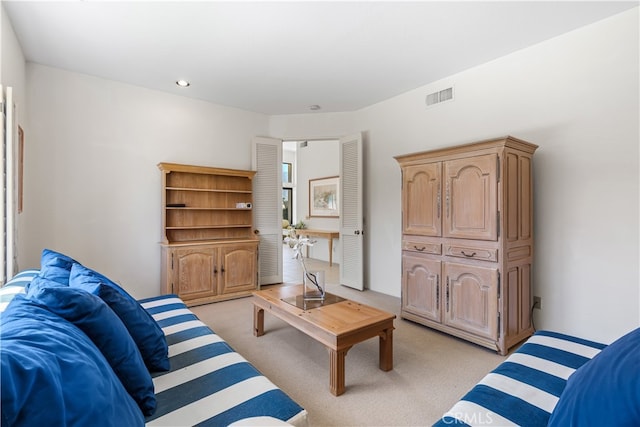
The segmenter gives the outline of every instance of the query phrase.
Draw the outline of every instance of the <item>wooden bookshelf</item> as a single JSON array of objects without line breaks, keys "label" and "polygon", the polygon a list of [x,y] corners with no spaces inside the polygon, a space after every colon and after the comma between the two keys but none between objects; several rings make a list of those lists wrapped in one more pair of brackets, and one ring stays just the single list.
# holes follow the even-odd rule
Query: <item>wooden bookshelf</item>
[{"label": "wooden bookshelf", "polygon": [[165,163],[159,163],[158,167],[162,173],[162,270],[163,292],[177,293],[189,306],[249,295],[257,288],[257,251],[258,241],[254,233],[252,217],[254,171]]}]

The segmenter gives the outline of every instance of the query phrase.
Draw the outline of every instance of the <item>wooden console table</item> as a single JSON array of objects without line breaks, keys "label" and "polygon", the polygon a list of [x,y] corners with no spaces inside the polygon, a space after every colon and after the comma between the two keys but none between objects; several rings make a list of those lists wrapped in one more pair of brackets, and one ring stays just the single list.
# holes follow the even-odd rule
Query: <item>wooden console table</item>
[{"label": "wooden console table", "polygon": [[[329,258],[329,266],[332,267],[333,238],[339,238],[339,232],[337,231],[324,230],[304,229],[296,229],[296,234],[307,237],[318,237],[328,239]],[[308,245],[307,247],[307,257],[308,255]]]}]

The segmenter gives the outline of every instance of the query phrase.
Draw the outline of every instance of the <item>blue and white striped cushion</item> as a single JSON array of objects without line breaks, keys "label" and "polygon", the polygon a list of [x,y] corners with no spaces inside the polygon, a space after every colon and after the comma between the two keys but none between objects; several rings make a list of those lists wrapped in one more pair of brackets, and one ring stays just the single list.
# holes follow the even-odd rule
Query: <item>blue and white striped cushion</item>
[{"label": "blue and white striped cushion", "polygon": [[538,331],[492,372],[488,374],[433,426],[485,426],[489,425],[510,426],[546,426],[570,375],[602,350],[606,345],[558,333],[547,331]]},{"label": "blue and white striped cushion", "polygon": [[16,294],[23,293],[25,292],[25,288],[39,272],[39,270],[33,269],[28,269],[20,272],[8,281],[5,285],[0,288],[0,313],[4,311],[10,302]]},{"label": "blue and white striped cushion", "polygon": [[274,425],[285,423],[297,425],[306,425],[306,411],[264,376],[194,315],[176,295],[167,295],[140,301],[141,305],[152,315],[164,332],[168,343],[171,371],[155,374],[153,379],[158,407],[154,415],[145,419],[148,426],[198,425],[203,426],[228,425],[235,423],[249,425],[258,421],[262,424],[271,419]]}]

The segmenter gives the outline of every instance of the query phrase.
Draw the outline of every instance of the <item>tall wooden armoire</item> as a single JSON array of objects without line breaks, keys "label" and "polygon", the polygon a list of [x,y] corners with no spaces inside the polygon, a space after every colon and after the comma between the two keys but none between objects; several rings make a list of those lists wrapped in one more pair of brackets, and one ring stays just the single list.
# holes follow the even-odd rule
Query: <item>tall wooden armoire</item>
[{"label": "tall wooden armoire", "polygon": [[531,319],[532,299],[533,231],[533,193],[532,160],[536,145],[509,136],[497,139],[395,157],[402,171],[402,317],[495,350],[504,356],[510,348],[534,333]]}]

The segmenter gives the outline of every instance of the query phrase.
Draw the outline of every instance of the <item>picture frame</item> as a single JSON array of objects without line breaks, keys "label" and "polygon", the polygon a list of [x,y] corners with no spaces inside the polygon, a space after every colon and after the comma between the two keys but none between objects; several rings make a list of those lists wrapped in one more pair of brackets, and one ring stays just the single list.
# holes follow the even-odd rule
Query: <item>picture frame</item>
[{"label": "picture frame", "polygon": [[339,176],[328,177],[313,179],[309,179],[309,217],[324,217],[328,218],[335,217],[339,217],[340,213],[339,204]]}]

